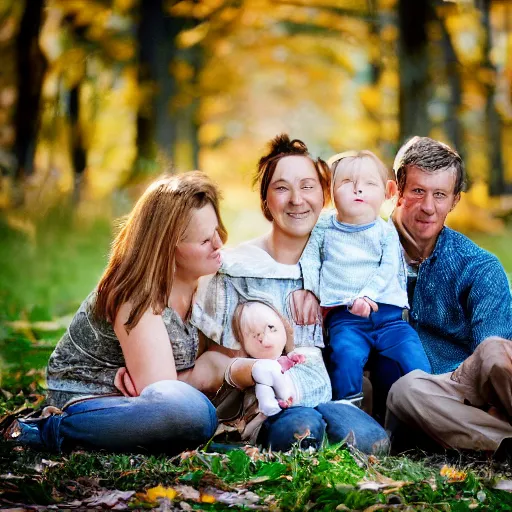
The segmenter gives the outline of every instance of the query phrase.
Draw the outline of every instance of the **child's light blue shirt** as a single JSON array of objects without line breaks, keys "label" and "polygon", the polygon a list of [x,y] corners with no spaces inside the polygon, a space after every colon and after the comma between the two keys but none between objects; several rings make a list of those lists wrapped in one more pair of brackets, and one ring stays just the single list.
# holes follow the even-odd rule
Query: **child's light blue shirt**
[{"label": "child's light blue shirt", "polygon": [[357,226],[341,223],[336,218],[336,213],[332,213],[325,221],[319,223],[315,229],[307,249],[311,258],[315,257],[312,251],[316,251],[317,257],[321,260],[319,295],[321,306],[332,307],[345,305],[350,307],[358,297],[367,297],[378,303],[393,305],[402,308],[408,308],[406,285],[406,268],[397,232],[392,222],[387,223],[379,217],[374,223]]}]

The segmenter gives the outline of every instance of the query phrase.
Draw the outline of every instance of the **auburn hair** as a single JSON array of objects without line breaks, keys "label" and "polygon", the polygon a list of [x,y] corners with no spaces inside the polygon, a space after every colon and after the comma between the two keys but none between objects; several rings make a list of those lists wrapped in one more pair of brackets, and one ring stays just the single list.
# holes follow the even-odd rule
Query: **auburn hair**
[{"label": "auburn hair", "polygon": [[283,158],[289,156],[302,156],[311,160],[315,168],[323,191],[324,201],[324,206],[330,201],[330,175],[329,168],[326,162],[319,158],[315,159],[311,156],[305,143],[298,139],[291,140],[287,134],[280,134],[275,137],[269,142],[268,153],[260,158],[253,180],[253,186],[259,185],[261,209],[266,219],[272,222],[273,218],[266,203],[268,189],[278,163]]},{"label": "auburn hair", "polygon": [[202,208],[208,204],[212,204],[218,219],[218,234],[224,243],[228,237],[220,216],[219,207],[220,194],[216,186],[204,172],[192,171],[182,174],[162,177],[149,186],[135,205],[112,244],[108,263],[97,287],[97,295],[94,311],[97,318],[104,318],[113,323],[122,304],[130,302],[132,306],[129,317],[125,325],[127,332],[135,327],[146,310],[151,308],[155,314],[161,314],[166,307],[172,289],[175,271],[176,248],[184,236],[185,231],[190,221],[193,210]]}]

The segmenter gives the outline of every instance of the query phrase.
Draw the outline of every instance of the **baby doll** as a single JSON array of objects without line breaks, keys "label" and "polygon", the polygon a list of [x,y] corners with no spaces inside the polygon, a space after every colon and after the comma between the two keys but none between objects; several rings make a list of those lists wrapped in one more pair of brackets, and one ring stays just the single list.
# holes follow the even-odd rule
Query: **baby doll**
[{"label": "baby doll", "polygon": [[[305,357],[301,354],[293,354],[293,329],[289,323],[276,309],[262,302],[256,301],[248,301],[238,305],[233,315],[233,334],[242,347],[242,354],[248,357],[258,359],[277,360],[283,373],[295,365],[305,361]],[[277,399],[273,388],[268,385],[257,383],[255,389],[260,411],[269,416],[276,414],[283,408],[288,408],[292,404],[291,391],[281,390],[283,396],[290,397],[285,400]],[[257,367],[253,367],[253,373],[265,371],[265,365],[260,362]]]},{"label": "baby doll", "polygon": [[388,182],[388,171],[382,162],[370,151],[352,151],[333,156],[329,162],[332,173],[332,196],[337,210],[327,220],[327,224],[321,238],[317,240],[322,263],[320,274],[320,300],[330,341],[330,355],[329,370],[332,382],[334,399],[362,400],[363,369],[372,348],[398,363],[403,374],[418,368],[430,373],[430,365],[417,334],[411,326],[404,320],[408,307],[405,266],[397,233],[393,225],[384,221],[378,214],[385,198],[389,198],[393,182]]}]

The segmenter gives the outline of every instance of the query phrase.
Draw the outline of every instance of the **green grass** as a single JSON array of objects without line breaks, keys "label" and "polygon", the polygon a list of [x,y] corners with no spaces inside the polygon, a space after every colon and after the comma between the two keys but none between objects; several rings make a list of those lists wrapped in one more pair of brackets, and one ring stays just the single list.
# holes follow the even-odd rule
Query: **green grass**
[{"label": "green grass", "polygon": [[[16,503],[51,504],[82,500],[100,490],[110,489],[144,491],[159,484],[165,486],[188,486],[203,492],[210,488],[243,495],[248,489],[256,495],[260,506],[270,510],[376,510],[394,503],[397,510],[512,510],[512,495],[492,488],[494,479],[508,470],[508,466],[497,466],[488,461],[475,462],[467,459],[424,459],[423,454],[371,459],[342,447],[324,448],[318,454],[293,450],[287,454],[260,454],[254,461],[242,451],[214,454],[198,451],[186,459],[135,455],[77,452],[62,456],[34,453],[29,450],[13,451],[10,445],[0,441],[0,498]],[[0,348],[2,376],[1,386],[5,391],[0,398],[0,418],[19,408],[31,407],[43,391],[43,370],[52,348],[62,334],[62,330],[13,329],[6,324],[12,320],[44,321],[71,315],[96,283],[105,264],[112,232],[109,221],[99,221],[82,227],[74,216],[66,209],[55,212],[37,225],[35,239],[9,227],[5,219],[0,218]],[[511,237],[509,232],[500,236],[475,235],[475,241],[498,256],[508,272],[512,273]],[[468,476],[463,482],[451,483],[439,475],[439,468],[446,462],[468,468]],[[381,482],[384,477],[409,483],[393,491],[393,486],[375,491],[359,490],[357,483],[364,479]],[[191,509],[212,510],[227,510],[226,502],[202,503],[188,499]],[[151,508],[153,504],[143,494],[131,500],[131,508]],[[241,498],[234,508],[247,509],[248,503]],[[1,475],[15,473],[16,479],[4,479]],[[55,462],[51,467],[43,459]],[[240,233],[231,238],[243,239]]]}]

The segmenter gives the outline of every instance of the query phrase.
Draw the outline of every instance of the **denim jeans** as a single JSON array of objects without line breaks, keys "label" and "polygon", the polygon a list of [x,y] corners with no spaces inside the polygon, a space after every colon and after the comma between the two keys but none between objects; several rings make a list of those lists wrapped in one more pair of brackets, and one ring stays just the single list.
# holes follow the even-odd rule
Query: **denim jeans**
[{"label": "denim jeans", "polygon": [[366,453],[377,453],[386,452],[389,448],[389,439],[384,429],[372,418],[364,412],[353,405],[331,402],[319,404],[316,408],[300,407],[294,407],[284,410],[278,414],[267,419],[263,424],[257,442],[276,451],[285,451],[290,449],[293,444],[299,442],[302,448],[312,447],[317,448],[321,446],[325,433],[330,443],[337,443],[343,440],[352,433],[354,440],[353,444],[360,450]]},{"label": "denim jeans", "polygon": [[108,396],[88,399],[71,404],[63,409],[63,413],[39,419],[32,423],[23,423],[20,438],[16,441],[41,449],[56,451],[63,449],[71,449],[78,446],[88,449],[103,449],[119,452],[142,452],[176,454],[187,449],[195,449],[199,445],[209,440],[216,430],[217,420],[214,406],[205,395],[189,385],[179,381],[160,381],[145,388],[139,397]]},{"label": "denim jeans", "polygon": [[336,308],[328,314],[326,321],[330,345],[327,364],[331,379],[333,391],[333,399],[341,399],[353,396],[361,393],[363,370],[371,350],[375,351],[398,364],[403,375],[417,368],[430,373],[431,367],[420,340],[416,332],[409,324],[402,319],[402,308],[385,304],[378,304],[379,308],[378,312],[372,312],[369,319],[354,315],[345,307]]}]

